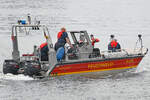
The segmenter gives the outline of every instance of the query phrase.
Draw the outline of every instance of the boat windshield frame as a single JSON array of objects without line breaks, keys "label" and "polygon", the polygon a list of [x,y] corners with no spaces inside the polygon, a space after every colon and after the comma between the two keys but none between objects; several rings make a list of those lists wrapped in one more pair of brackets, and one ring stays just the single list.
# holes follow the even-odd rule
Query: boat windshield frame
[{"label": "boat windshield frame", "polygon": [[91,41],[89,36],[86,30],[82,31],[67,31],[70,35],[71,33],[71,37],[74,43],[74,44],[78,44],[79,41],[77,39],[76,34],[83,34],[85,38],[85,42],[86,40],[87,44],[91,44]]}]

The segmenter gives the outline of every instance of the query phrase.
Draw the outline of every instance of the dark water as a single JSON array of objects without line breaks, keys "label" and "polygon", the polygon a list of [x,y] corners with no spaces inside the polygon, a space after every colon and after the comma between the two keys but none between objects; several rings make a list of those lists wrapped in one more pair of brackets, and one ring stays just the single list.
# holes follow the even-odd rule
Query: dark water
[{"label": "dark water", "polygon": [[[48,27],[53,38],[53,41],[56,41],[56,35],[61,27],[66,27],[68,31],[71,30],[87,30],[88,32],[93,34],[100,39],[100,43],[95,45],[103,50],[106,50],[109,39],[109,34],[115,34],[122,47],[132,49],[134,46],[137,38],[137,34],[139,33],[143,34],[143,38],[144,46],[149,48],[150,30],[150,19],[149,8],[150,1],[146,0],[1,0],[0,3],[0,42],[0,64],[1,64],[0,68],[2,69],[2,63],[4,59],[11,57],[11,39],[10,41],[11,26],[16,23],[18,19],[25,18],[28,13],[40,20],[41,20],[41,24],[46,24]],[[59,77],[49,79],[37,80],[24,76],[3,75],[0,69],[0,100],[150,100],[150,62],[149,64],[150,57],[149,53],[143,60],[135,73],[125,73],[117,75],[112,77],[104,78],[92,78],[71,76]],[[25,45],[28,46],[27,42]]]}]

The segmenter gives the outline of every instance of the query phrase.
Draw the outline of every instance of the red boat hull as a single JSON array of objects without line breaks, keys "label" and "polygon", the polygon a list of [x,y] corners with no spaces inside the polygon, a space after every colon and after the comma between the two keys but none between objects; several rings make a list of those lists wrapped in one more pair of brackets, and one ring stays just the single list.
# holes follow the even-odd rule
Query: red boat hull
[{"label": "red boat hull", "polygon": [[100,60],[88,61],[75,62],[69,63],[60,64],[56,65],[52,72],[51,72],[50,76],[58,76],[62,75],[77,74],[85,73],[96,72],[113,71],[128,69],[136,68],[140,62],[142,60],[143,56],[136,56],[138,57],[124,58],[120,58]]}]

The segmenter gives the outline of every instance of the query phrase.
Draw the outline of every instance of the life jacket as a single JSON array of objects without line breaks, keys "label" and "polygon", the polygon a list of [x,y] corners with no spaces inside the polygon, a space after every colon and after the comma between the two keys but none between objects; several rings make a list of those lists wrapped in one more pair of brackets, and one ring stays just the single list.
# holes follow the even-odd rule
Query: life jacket
[{"label": "life jacket", "polygon": [[110,45],[111,45],[112,48],[116,48],[118,44],[115,40],[112,40]]},{"label": "life jacket", "polygon": [[99,39],[92,38],[92,45],[94,46],[95,43],[100,41],[99,40]]},{"label": "life jacket", "polygon": [[56,42],[60,42],[59,43],[64,45],[66,42],[65,36],[65,32],[63,31],[59,32],[57,35],[58,41]]},{"label": "life jacket", "polygon": [[47,42],[44,42],[46,43],[42,43],[40,46],[40,50],[41,49],[47,45]]},{"label": "life jacket", "polygon": [[63,33],[63,31],[62,31],[57,34],[57,38],[60,39]]}]

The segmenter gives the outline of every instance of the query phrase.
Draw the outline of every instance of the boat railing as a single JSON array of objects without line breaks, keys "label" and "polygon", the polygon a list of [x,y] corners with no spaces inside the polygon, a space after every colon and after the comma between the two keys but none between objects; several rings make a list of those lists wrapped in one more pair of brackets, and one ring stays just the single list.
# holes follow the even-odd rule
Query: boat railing
[{"label": "boat railing", "polygon": [[101,56],[103,56],[105,58],[109,58],[118,57],[122,57],[130,55],[129,54],[127,50],[125,49],[119,49],[115,51],[115,52],[111,50],[101,51]]},{"label": "boat railing", "polygon": [[39,57],[34,55],[30,55],[26,54],[28,55],[23,55],[20,57],[20,61],[27,61],[38,60],[39,58]]},{"label": "boat railing", "polygon": [[101,51],[101,55],[108,56],[106,57],[111,57],[118,56],[118,57],[122,56],[126,56],[139,55],[143,55],[147,54],[148,50],[147,48],[143,48],[142,53],[141,50],[137,49],[138,50],[123,49],[119,49],[114,52],[111,50]]},{"label": "boat railing", "polygon": [[139,49],[130,50],[132,49],[126,49],[126,51],[130,54],[136,54],[140,55],[138,54],[146,55],[148,51],[148,48],[144,48],[144,46],[142,49],[138,48]]}]

